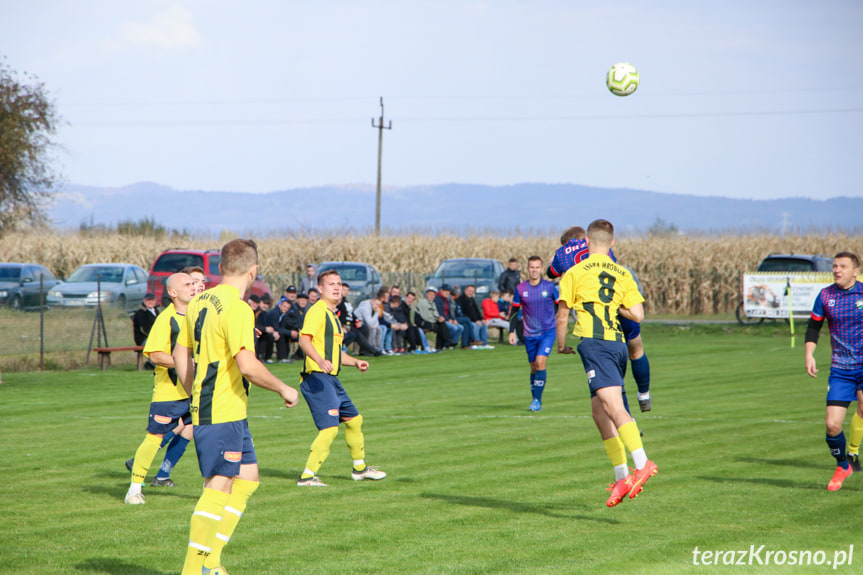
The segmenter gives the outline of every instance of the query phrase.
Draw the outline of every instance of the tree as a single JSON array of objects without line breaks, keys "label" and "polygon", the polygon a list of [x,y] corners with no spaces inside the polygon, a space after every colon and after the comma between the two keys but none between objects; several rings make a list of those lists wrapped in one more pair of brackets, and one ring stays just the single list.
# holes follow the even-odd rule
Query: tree
[{"label": "tree", "polygon": [[49,153],[55,146],[53,139],[61,121],[53,101],[49,98],[44,85],[33,76],[25,75],[22,80],[17,73],[7,66],[4,58],[0,63],[0,236],[5,231],[23,226],[46,223],[45,211],[60,177],[54,170]]},{"label": "tree", "polygon": [[673,223],[667,222],[659,216],[657,218],[648,230],[648,236],[653,237],[669,237],[679,235],[679,228]]}]

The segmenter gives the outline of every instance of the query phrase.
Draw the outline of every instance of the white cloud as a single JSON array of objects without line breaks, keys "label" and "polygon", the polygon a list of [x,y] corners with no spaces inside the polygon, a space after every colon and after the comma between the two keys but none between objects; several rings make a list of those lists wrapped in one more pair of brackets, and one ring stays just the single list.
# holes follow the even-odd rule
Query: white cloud
[{"label": "white cloud", "polygon": [[153,47],[169,49],[195,46],[201,44],[201,37],[192,20],[192,13],[184,7],[175,5],[157,14],[147,21],[139,22],[122,22],[117,31],[117,41],[121,46],[144,47]]}]

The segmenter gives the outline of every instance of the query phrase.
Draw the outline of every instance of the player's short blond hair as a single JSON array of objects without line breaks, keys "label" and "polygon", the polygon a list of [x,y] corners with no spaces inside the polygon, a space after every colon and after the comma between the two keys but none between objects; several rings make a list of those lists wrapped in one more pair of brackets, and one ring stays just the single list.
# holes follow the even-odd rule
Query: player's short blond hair
[{"label": "player's short blond hair", "polygon": [[587,237],[594,241],[604,245],[609,244],[614,237],[614,227],[612,223],[607,220],[601,219],[597,219],[590,223],[587,232]]},{"label": "player's short blond hair", "polygon": [[258,263],[258,255],[256,243],[250,239],[235,239],[227,243],[222,247],[221,254],[221,267],[223,275],[240,275],[247,272]]}]

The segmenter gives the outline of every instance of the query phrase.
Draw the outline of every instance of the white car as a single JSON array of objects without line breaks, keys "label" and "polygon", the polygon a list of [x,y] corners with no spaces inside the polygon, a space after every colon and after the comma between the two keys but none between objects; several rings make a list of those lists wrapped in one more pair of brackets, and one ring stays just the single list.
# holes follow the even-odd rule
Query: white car
[{"label": "white car", "polygon": [[131,264],[100,263],[83,265],[76,270],[61,284],[48,291],[47,303],[52,306],[80,307],[84,306],[93,307],[99,302],[103,305],[113,305],[127,311],[134,310],[140,305],[147,290],[147,274],[141,267]]}]

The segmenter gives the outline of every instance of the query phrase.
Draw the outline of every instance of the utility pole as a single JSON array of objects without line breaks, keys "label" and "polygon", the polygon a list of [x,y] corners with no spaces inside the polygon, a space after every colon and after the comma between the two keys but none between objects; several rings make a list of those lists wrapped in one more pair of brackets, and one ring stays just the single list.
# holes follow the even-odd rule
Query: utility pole
[{"label": "utility pole", "polygon": [[372,127],[378,129],[379,133],[378,152],[377,175],[376,200],[375,223],[375,234],[380,237],[380,223],[381,201],[381,177],[382,155],[383,129],[393,129],[391,120],[388,125],[384,126],[384,110],[383,97],[380,98],[381,114],[377,125],[372,117],[371,123]]}]

